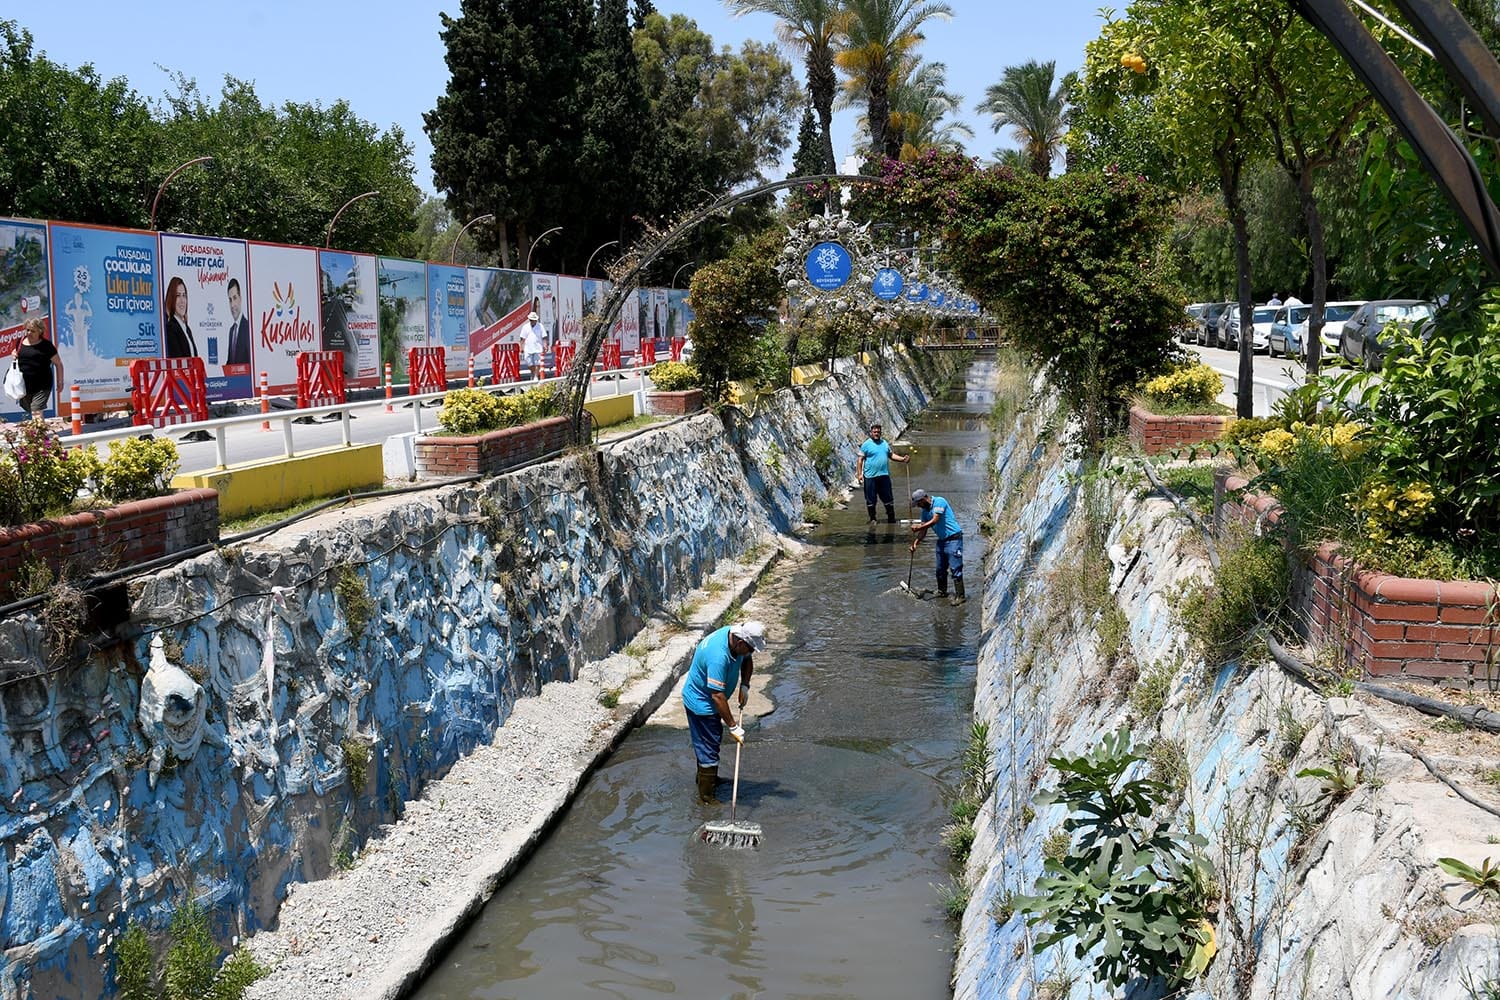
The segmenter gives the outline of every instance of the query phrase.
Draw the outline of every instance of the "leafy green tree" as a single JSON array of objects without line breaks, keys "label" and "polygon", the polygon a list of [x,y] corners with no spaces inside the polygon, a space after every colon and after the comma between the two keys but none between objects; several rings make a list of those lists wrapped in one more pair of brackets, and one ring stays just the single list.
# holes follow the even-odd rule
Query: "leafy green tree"
[{"label": "leafy green tree", "polygon": [[[909,162],[927,148],[962,149],[964,139],[973,139],[972,130],[961,121],[947,120],[962,107],[962,99],[947,89],[946,65],[940,62],[927,62],[909,52],[891,80],[888,96],[888,143],[899,149],[899,158]],[[868,103],[862,81],[855,79],[835,105],[841,109]],[[869,160],[872,155],[872,147],[856,141],[856,151]],[[862,114],[857,121],[861,129],[867,130],[867,118]]]},{"label": "leafy green tree", "polygon": [[985,99],[978,104],[976,110],[990,114],[993,132],[999,132],[1008,126],[1028,157],[1031,169],[1043,178],[1050,175],[1051,165],[1061,148],[1067,124],[1066,109],[1062,88],[1055,85],[1055,60],[1042,63],[1032,60],[1020,65],[1005,67],[1001,81],[988,87]]},{"label": "leafy green tree", "polygon": [[158,228],[321,246],[333,215],[351,197],[373,189],[381,194],[355,203],[339,218],[335,244],[349,250],[396,254],[413,252],[412,219],[421,197],[412,177],[411,147],[398,127],[383,131],[356,116],[345,100],[328,105],[288,101],[279,107],[263,104],[250,82],[226,77],[217,105],[206,100],[193,80],[175,76],[176,91],[165,98],[162,109],[162,150],[155,170],[162,177],[176,164],[201,155],[213,155],[213,163],[180,174],[164,192],[157,215]]},{"label": "leafy green tree", "polygon": [[922,40],[921,28],[927,21],[948,19],[953,15],[950,6],[941,0],[846,0],[835,20],[836,64],[867,97],[866,119],[871,139],[870,148],[878,156],[897,159],[901,149],[888,137],[890,80],[902,61]]},{"label": "leafy green tree", "polygon": [[[767,13],[779,18],[778,38],[803,56],[811,106],[818,116],[822,151],[820,168],[810,173],[836,173],[837,169],[831,133],[833,107],[837,85],[834,61],[835,16],[839,9],[839,0],[726,0],[737,16],[755,12]],[[832,209],[835,196],[831,187],[828,193],[828,205]]]},{"label": "leafy green tree", "polygon": [[498,225],[474,230],[482,248],[499,247],[505,266],[519,266],[536,235],[555,224],[552,213],[562,205],[576,204],[583,196],[571,182],[581,155],[579,82],[592,41],[592,5],[586,0],[462,0],[459,16],[440,15],[450,78],[434,109],[424,115],[425,129],[433,144],[432,165],[437,183],[457,218],[494,213]]},{"label": "leafy green tree", "polygon": [[0,134],[0,211],[37,218],[144,227],[157,178],[154,169],[162,138],[147,104],[122,78],[104,81],[90,64],[73,71],[34,51],[32,35],[14,21],[0,20]]},{"label": "leafy green tree", "polygon": [[771,228],[737,244],[726,257],[700,267],[692,277],[689,299],[696,314],[688,332],[694,346],[693,361],[703,377],[703,385],[710,398],[717,398],[729,381],[753,374],[760,365],[758,342],[767,323],[774,318],[782,290],[775,266],[784,233]]},{"label": "leafy green tree", "polygon": [[565,228],[558,242],[571,245],[580,262],[601,241],[628,237],[625,224],[639,206],[642,174],[639,159],[652,121],[633,47],[626,0],[600,0],[593,21],[592,47],[583,60],[583,121],[582,140],[577,170],[591,197],[574,201],[564,218]]}]

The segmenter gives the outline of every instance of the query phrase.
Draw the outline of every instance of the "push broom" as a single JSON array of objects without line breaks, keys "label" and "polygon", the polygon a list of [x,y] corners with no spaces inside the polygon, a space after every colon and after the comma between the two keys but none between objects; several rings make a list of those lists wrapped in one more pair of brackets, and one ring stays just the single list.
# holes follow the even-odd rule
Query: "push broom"
[{"label": "push broom", "polygon": [[704,843],[733,848],[757,848],[763,839],[762,826],[757,823],[738,823],[735,818],[742,743],[737,741],[733,777],[730,816],[728,822],[708,822],[700,829],[698,836]]}]

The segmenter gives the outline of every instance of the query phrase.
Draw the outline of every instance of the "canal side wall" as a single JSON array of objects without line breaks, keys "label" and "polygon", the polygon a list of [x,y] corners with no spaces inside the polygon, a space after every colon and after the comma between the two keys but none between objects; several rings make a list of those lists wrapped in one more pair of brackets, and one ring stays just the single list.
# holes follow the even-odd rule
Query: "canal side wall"
[{"label": "canal side wall", "polygon": [[[1033,955],[1035,935],[1013,904],[1013,894],[1034,892],[1048,836],[1061,830],[1063,807],[1034,804],[1034,794],[1054,781],[1048,757],[1084,754],[1106,733],[1129,724],[1138,751],[1152,745],[1181,751],[1187,780],[1176,826],[1193,814],[1224,891],[1212,918],[1219,952],[1205,974],[1179,997],[1465,998],[1467,986],[1500,977],[1495,906],[1470,896],[1435,866],[1438,856],[1456,856],[1474,863],[1494,852],[1495,818],[1459,799],[1399,744],[1431,724],[1383,702],[1324,696],[1259,658],[1210,670],[1194,660],[1174,610],[1183,583],[1212,579],[1202,538],[1165,500],[1147,493],[1137,472],[1094,480],[1061,442],[1064,421],[1045,400],[996,444],[989,521],[994,534],[986,567],[982,645],[973,715],[988,724],[994,787],[981,810],[964,879],[972,891],[961,925],[953,991],[957,1000],[1063,1000],[1116,994],[1092,981],[1092,959],[1073,958],[1072,944]],[[1106,549],[1110,597],[1129,625],[1118,649],[1101,649],[1099,631],[1105,609],[1082,606],[1076,574],[1080,554],[1090,545]],[[1330,768],[1340,758],[1361,769],[1360,784],[1340,802],[1321,799],[1320,780],[1295,776],[1304,768]],[[1467,759],[1427,745],[1429,758],[1493,804],[1497,798]],[[1158,685],[1160,699],[1136,695],[1143,685]],[[1149,988],[1130,995],[1161,996]]]},{"label": "canal side wall", "polygon": [[[0,833],[7,851],[0,873],[0,997],[94,997],[112,984],[111,947],[132,920],[158,936],[190,895],[203,903],[222,946],[273,924],[292,884],[324,877],[351,863],[365,839],[506,722],[518,702],[624,646],[649,617],[668,609],[727,561],[800,522],[803,502],[841,491],[853,474],[852,453],[870,419],[882,419],[894,436],[954,369],[954,360],[893,353],[881,363],[764,399],[753,413],[702,414],[491,479],[325,512],[251,543],[199,557],[130,584],[128,622],[91,639],[88,659],[48,659],[46,623],[24,615],[0,622]],[[837,465],[813,461],[819,435],[832,442]]]}]

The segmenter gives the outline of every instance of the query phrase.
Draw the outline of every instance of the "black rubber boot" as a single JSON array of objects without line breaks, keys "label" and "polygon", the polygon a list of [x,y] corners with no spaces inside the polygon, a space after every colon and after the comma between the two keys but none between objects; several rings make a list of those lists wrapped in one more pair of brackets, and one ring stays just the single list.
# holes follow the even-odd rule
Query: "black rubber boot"
[{"label": "black rubber boot", "polygon": [[715,794],[715,790],[717,783],[717,766],[711,766],[707,767],[699,765],[697,771],[697,792],[699,804],[716,805],[720,804]]},{"label": "black rubber boot", "polygon": [[875,523],[876,519],[876,508],[874,504],[867,504],[868,519],[871,524]]},{"label": "black rubber boot", "polygon": [[963,579],[955,577],[954,582],[954,604],[966,602],[965,588]]},{"label": "black rubber boot", "polygon": [[894,504],[886,504],[885,507],[887,523],[896,524],[896,516]]},{"label": "black rubber boot", "polygon": [[940,598],[948,598],[947,579],[946,575],[939,575],[937,578],[937,589],[936,596]]}]

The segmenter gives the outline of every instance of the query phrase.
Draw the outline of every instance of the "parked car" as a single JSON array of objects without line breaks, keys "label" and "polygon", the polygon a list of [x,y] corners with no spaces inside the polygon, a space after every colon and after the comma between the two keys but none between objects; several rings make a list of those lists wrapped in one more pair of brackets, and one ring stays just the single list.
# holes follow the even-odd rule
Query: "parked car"
[{"label": "parked car", "polygon": [[[1269,334],[1268,349],[1271,355],[1281,354],[1290,357],[1302,357],[1304,350],[1303,346],[1311,313],[1311,307],[1306,305],[1282,306],[1278,309]],[[1324,356],[1338,353],[1338,337],[1345,323],[1363,302],[1327,302],[1324,313],[1325,320],[1321,335]]]},{"label": "parked car", "polygon": [[1391,323],[1403,323],[1415,327],[1434,317],[1435,309],[1431,303],[1413,299],[1389,299],[1368,302],[1358,307],[1343,326],[1339,341],[1339,354],[1350,363],[1358,363],[1371,370],[1378,370],[1382,367],[1385,354],[1391,346],[1392,338],[1382,334]]},{"label": "parked car", "polygon": [[1233,302],[1228,302],[1224,311],[1219,316],[1215,325],[1215,331],[1212,341],[1214,346],[1226,349],[1228,345],[1227,332],[1227,327],[1231,313],[1237,311],[1237,304]]},{"label": "parked car", "polygon": [[1217,325],[1219,320],[1232,303],[1226,302],[1208,304],[1203,311],[1198,330],[1197,343],[1201,346],[1212,346],[1217,344]]},{"label": "parked car", "polygon": [[1204,312],[1210,307],[1211,303],[1193,303],[1186,306],[1187,321],[1179,332],[1178,339],[1182,342],[1196,341],[1199,336]]},{"label": "parked car", "polygon": [[[1266,306],[1255,306],[1253,314],[1251,338],[1253,351],[1258,352],[1268,349],[1270,330],[1277,311],[1276,307]],[[1226,311],[1224,323],[1224,338],[1227,348],[1237,351],[1241,332],[1240,311],[1237,305]]]}]

